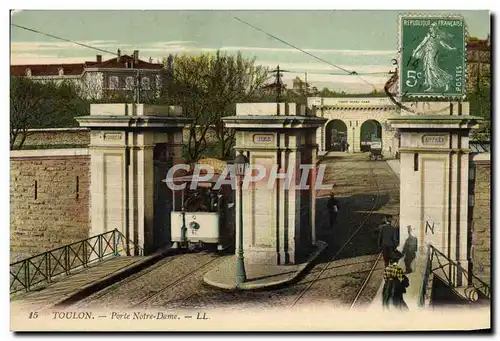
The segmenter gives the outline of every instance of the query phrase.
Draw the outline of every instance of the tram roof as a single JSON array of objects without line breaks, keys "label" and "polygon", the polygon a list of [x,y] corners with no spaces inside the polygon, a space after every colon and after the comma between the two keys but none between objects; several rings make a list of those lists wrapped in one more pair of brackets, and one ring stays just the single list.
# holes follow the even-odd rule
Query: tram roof
[{"label": "tram roof", "polygon": [[[189,183],[195,181],[199,184],[213,184],[217,182],[219,180],[220,176],[219,174],[213,174],[211,178],[209,179],[199,179],[205,175],[201,174],[200,176],[190,175],[175,176],[175,177],[162,180],[163,182],[168,183],[178,183],[176,184]],[[226,180],[228,180],[231,178],[228,176],[226,176]]]}]

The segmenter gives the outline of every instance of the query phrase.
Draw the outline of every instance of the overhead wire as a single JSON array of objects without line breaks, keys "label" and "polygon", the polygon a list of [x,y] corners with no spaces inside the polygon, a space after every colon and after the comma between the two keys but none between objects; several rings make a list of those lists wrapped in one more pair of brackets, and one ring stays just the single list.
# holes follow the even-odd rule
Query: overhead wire
[{"label": "overhead wire", "polygon": [[68,42],[79,45],[83,47],[89,48],[110,54],[117,55],[117,54],[118,53],[109,51],[99,48],[95,47],[85,44],[74,41],[73,41],[60,37],[34,29],[29,28],[24,26],[13,24],[11,22],[11,26],[17,27],[25,30],[44,35],[50,37]]},{"label": "overhead wire", "polygon": [[[114,52],[103,49],[97,47],[71,40],[58,36],[35,29],[29,28],[24,26],[13,24],[11,22],[11,26],[17,27],[32,32],[43,35],[70,43],[75,44],[80,46],[98,51],[107,53],[115,56],[119,56],[118,52]],[[173,72],[172,72],[168,75],[171,76],[173,80],[179,81],[177,77],[175,76]],[[190,91],[195,90],[197,89],[192,88],[191,87]]]},{"label": "overhead wire", "polygon": [[[351,75],[355,75],[366,83],[374,88],[376,88],[373,84],[366,81],[359,75],[364,75],[389,74],[389,72],[373,72],[359,73],[355,71],[350,71],[325,60],[310,53],[302,49],[287,42],[282,39],[264,31],[255,26],[240,19],[235,17],[238,20],[282,42],[287,45],[292,47],[304,53],[329,65],[339,69]],[[87,48],[113,55],[118,56],[118,53],[101,48],[86,44],[76,41],[68,39],[32,28],[24,26],[11,23],[11,27],[12,26],[56,39],[81,46]],[[308,73],[317,74],[321,74],[336,75],[341,76],[346,74],[340,73],[330,73],[326,72],[324,73],[312,71]],[[304,71],[292,70],[279,70],[282,72],[301,73]],[[176,79],[175,75],[171,74],[172,79]]]},{"label": "overhead wire", "polygon": [[291,47],[318,60],[331,66],[338,69],[342,70],[350,75],[354,75],[356,76],[365,83],[371,86],[376,89],[375,85],[367,81],[363,78],[355,71],[351,71],[347,69],[334,64],[309,52],[294,45],[282,39],[251,24],[237,17],[233,18],[265,34],[270,37],[279,41],[286,45]]}]

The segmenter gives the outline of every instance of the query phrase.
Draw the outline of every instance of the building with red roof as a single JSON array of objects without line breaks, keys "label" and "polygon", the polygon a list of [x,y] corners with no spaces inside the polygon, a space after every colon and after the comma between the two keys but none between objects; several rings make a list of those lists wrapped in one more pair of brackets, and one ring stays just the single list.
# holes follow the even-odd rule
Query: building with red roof
[{"label": "building with red roof", "polygon": [[74,81],[84,93],[87,98],[94,99],[98,99],[102,98],[104,94],[133,91],[138,87],[143,91],[152,91],[161,87],[163,64],[159,63],[153,63],[150,58],[149,62],[140,59],[138,50],[134,51],[133,55],[122,55],[119,49],[115,58],[103,61],[101,55],[97,55],[95,61],[86,61],[82,63],[62,64],[43,64],[21,65],[11,65],[11,75],[21,77],[29,77],[34,80],[41,81],[58,81],[65,80]]}]

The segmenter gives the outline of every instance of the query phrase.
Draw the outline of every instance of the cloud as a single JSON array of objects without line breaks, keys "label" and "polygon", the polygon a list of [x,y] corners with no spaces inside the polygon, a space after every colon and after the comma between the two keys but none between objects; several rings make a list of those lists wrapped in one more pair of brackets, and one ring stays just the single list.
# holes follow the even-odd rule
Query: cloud
[{"label": "cloud", "polygon": [[[181,51],[186,52],[192,51],[211,52],[218,50],[232,52],[240,51],[247,52],[299,53],[303,53],[297,49],[289,48],[253,47],[249,46],[233,46],[211,47],[195,46],[196,41],[187,41],[179,40],[175,41],[155,42],[132,45],[130,44],[122,44],[116,40],[90,40],[88,41],[78,41],[80,43],[100,48],[108,48],[127,47],[152,52],[164,52],[164,53]],[[85,48],[80,46],[66,42],[14,42],[10,44],[13,51],[56,50],[71,48],[75,47],[80,48]],[[330,54],[354,56],[394,56],[397,51],[387,50],[359,50],[325,49],[303,49],[309,53],[324,54]]]},{"label": "cloud", "polygon": [[[28,52],[51,51],[59,51],[73,49],[88,49],[88,48],[75,44],[68,42],[11,42],[11,52]],[[116,40],[89,40],[87,41],[77,41],[79,43],[103,49],[108,48],[115,48],[118,46],[122,47],[131,45],[127,44],[121,44]]]},{"label": "cloud", "polygon": [[[311,53],[339,54],[352,55],[367,55],[365,56],[374,55],[396,55],[396,51],[392,50],[357,50],[335,49],[313,49],[301,48],[305,51]],[[221,50],[230,51],[252,51],[259,52],[300,53],[304,53],[294,48],[280,48],[258,47],[232,46],[218,48]]]},{"label": "cloud", "polygon": [[[314,62],[306,63],[295,63],[275,61],[261,60],[257,60],[256,62],[261,65],[271,68],[275,68],[279,64],[281,69],[285,70],[296,71],[302,71],[310,73],[318,72],[319,73],[345,73],[341,70],[325,63]],[[352,71],[356,71],[358,73],[368,73],[379,72],[388,73],[392,66],[388,63],[387,65],[377,64],[334,64],[346,70]]]},{"label": "cloud", "polygon": [[196,41],[167,41],[163,42],[154,42],[141,45],[147,48],[149,47],[156,48],[171,45],[186,45],[196,43]]},{"label": "cloud", "polygon": [[95,60],[95,55],[90,56],[78,57],[62,57],[58,55],[52,54],[42,55],[34,53],[11,53],[11,64],[14,65],[37,64],[52,64],[75,63],[82,63],[86,61]]},{"label": "cloud", "polygon": [[[361,75],[363,76],[347,75],[336,75],[314,74],[308,74],[308,82],[312,86],[316,86],[315,83],[331,83],[354,84],[364,84],[368,83],[372,84],[377,87],[383,86],[387,81],[390,77],[389,75],[385,76]],[[291,84],[295,77],[299,77],[304,81],[304,74],[294,73],[289,73],[286,78],[284,75],[283,79],[287,84]]]}]

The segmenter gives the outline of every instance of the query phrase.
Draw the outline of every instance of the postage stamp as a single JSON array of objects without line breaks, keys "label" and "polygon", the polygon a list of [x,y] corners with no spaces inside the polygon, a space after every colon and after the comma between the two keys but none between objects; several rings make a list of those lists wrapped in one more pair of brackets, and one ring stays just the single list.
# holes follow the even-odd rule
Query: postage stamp
[{"label": "postage stamp", "polygon": [[466,62],[466,40],[467,30],[465,20],[460,16],[435,16],[421,15],[401,15],[399,19],[400,73],[400,96],[407,98],[451,98],[459,99],[465,96],[467,71]]}]

